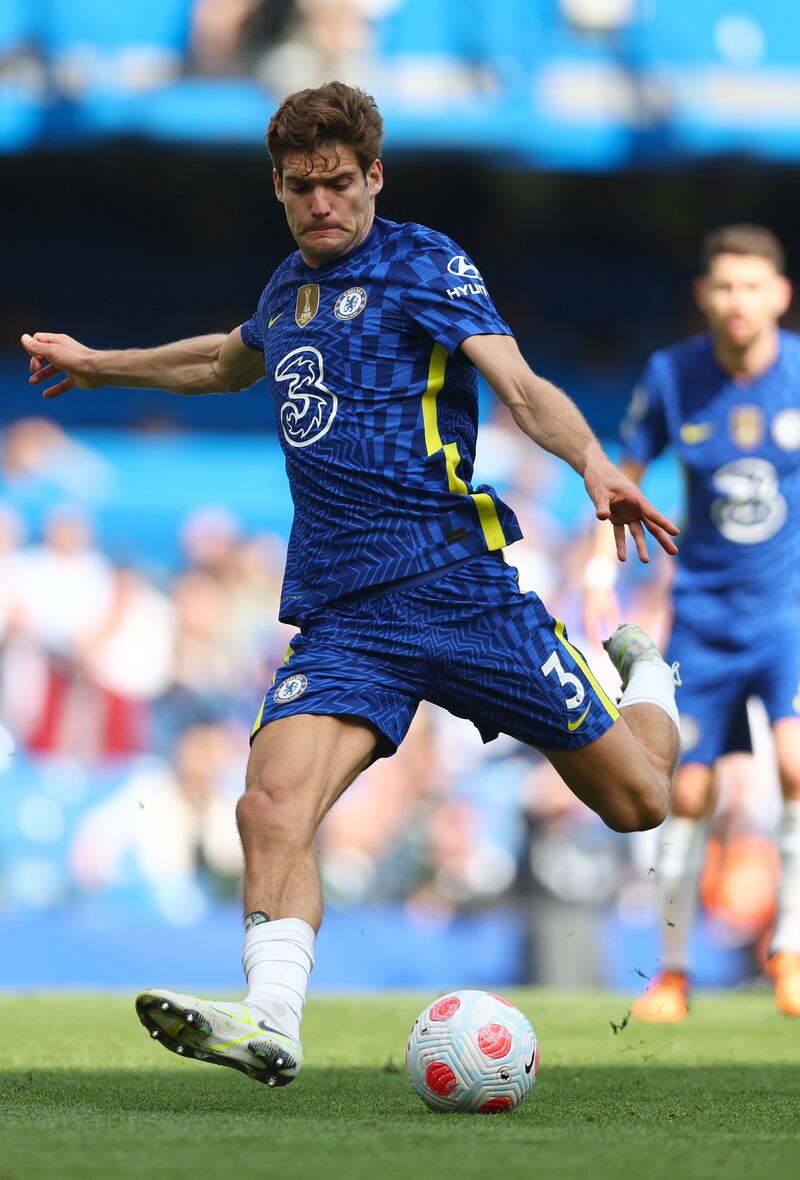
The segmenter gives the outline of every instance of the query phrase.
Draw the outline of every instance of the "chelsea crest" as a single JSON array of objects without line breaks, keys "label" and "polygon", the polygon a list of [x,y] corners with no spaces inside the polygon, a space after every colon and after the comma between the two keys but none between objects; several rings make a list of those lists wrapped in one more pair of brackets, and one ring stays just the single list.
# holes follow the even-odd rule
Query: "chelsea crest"
[{"label": "chelsea crest", "polygon": [[361,287],[353,287],[340,294],[334,305],[334,314],[337,319],[344,321],[354,319],[364,310],[367,300],[366,291]]}]

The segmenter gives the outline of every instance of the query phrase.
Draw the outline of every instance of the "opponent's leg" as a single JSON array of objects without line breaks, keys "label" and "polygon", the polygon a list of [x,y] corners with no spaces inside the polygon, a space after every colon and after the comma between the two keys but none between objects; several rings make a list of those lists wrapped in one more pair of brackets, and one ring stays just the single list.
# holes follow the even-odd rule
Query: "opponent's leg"
[{"label": "opponent's leg", "polygon": [[308,978],[313,962],[314,937],[321,919],[321,894],[313,841],[318,824],[341,793],[372,760],[378,739],[373,727],[356,719],[304,714],[284,717],[265,726],[254,739],[247,775],[247,791],[238,804],[237,818],[245,856],[245,888],[246,926],[244,963],[249,989],[244,1003],[210,1002],[162,990],[147,990],[137,998],[137,1012],[152,1035],[173,1052],[236,1068],[269,1085],[285,1084],[295,1078],[303,1062],[299,1031]]},{"label": "opponent's leg", "polygon": [[672,778],[679,749],[673,671],[664,662],[653,643],[640,628],[624,623],[606,644],[610,657],[620,673],[623,686],[619,720],[596,741],[576,749],[543,751],[572,791],[598,814],[611,829],[627,832],[648,829],[659,825],[667,814],[671,793]]},{"label": "opponent's leg", "polygon": [[779,837],[781,876],[776,924],[770,949],[772,954],[767,968],[775,981],[776,1001],[780,1010],[789,1015],[800,1016],[800,718],[786,718],[776,722],[773,727],[774,739],[783,796],[783,809]]}]

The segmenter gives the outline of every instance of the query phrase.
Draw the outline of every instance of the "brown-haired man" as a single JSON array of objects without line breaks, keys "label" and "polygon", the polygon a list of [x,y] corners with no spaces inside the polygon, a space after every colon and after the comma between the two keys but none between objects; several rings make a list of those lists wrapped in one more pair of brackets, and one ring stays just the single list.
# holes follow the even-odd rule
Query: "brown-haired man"
[{"label": "brown-haired man", "polygon": [[448,237],[413,223],[397,224],[375,217],[375,200],[384,183],[379,153],[381,121],[372,98],[338,82],[287,97],[267,131],[276,191],[299,249],[275,271],[252,318],[228,335],[202,337],[140,352],[96,352],[66,337],[42,332],[23,337],[35,384],[55,380],[44,395],[107,384],[161,387],[184,395],[239,390],[268,374],[295,507],[280,614],[300,628],[255,720],[245,793],[236,811],[245,857],[245,970],[249,987],[244,1003],[210,1003],[158,989],[140,994],[136,1008],[152,1035],[173,1051],[237,1068],[270,1085],[289,1082],[301,1068],[300,1021],[323,906],[313,844],[315,829],[341,793],[374,759],[394,752],[422,698],[473,720],[486,741],[503,731],[542,749],[570,787],[614,829],[628,831],[655,826],[665,815],[678,743],[672,674],[642,631],[627,626],[611,637],[609,653],[623,680],[622,717],[537,595],[522,594],[500,551],[521,534],[513,513],[489,487],[471,485],[477,418],[477,372],[481,372],[530,438],[567,461],[582,476],[599,518],[612,520],[622,553],[627,527],[646,562],[645,526],[670,554],[676,530],[609,461],[574,404],[528,368],[473,263]]},{"label": "brown-haired man", "polygon": [[[702,252],[703,275],[696,281],[695,294],[709,332],[652,356],[622,428],[626,454],[621,468],[637,483],[649,462],[668,444],[676,450],[686,475],[688,517],[673,593],[674,615],[668,659],[680,661],[682,761],[676,775],[671,814],[661,833],[657,880],[663,948],[661,971],[632,1009],[635,1016],[651,1021],[679,1021],[687,1014],[689,949],[706,838],[706,819],[713,805],[713,763],[724,753],[751,748],[746,707],[750,695],[762,698],[772,727],[784,799],[780,840],[782,883],[768,969],[775,981],[777,1006],[786,1013],[800,1016],[800,338],[777,327],[791,297],[781,244],[769,229],[748,224],[727,226],[707,235]],[[584,614],[588,634],[594,640],[619,611],[611,584],[615,569],[599,525],[596,554],[589,565]]]}]

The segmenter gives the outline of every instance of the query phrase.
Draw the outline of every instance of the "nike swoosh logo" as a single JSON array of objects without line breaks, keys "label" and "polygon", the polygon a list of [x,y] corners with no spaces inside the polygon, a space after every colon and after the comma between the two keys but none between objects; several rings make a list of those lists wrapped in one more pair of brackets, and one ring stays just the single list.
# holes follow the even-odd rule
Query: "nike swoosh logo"
[{"label": "nike swoosh logo", "polygon": [[589,702],[580,717],[575,721],[568,721],[568,728],[571,732],[577,730],[585,719],[588,713],[591,703]]},{"label": "nike swoosh logo", "polygon": [[265,1021],[258,1021],[258,1027],[264,1031],[277,1034],[279,1036],[284,1036],[281,1032],[273,1027],[268,1025]]},{"label": "nike swoosh logo", "polygon": [[703,423],[684,423],[680,430],[680,440],[689,445],[694,445],[704,442],[712,436],[714,432],[714,428],[713,424],[709,422]]},{"label": "nike swoosh logo", "polygon": [[282,312],[275,316],[270,318],[268,322],[268,328],[271,328],[284,313]]},{"label": "nike swoosh logo", "polygon": [[535,1059],[535,1048],[531,1056],[530,1062],[525,1063],[524,1067],[526,1074],[529,1074],[532,1070]]}]

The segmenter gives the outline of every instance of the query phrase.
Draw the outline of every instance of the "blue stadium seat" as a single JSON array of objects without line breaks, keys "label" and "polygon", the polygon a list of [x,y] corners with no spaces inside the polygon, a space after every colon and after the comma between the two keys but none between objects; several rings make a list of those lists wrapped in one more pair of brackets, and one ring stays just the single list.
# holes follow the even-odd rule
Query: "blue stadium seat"
[{"label": "blue stadium seat", "polygon": [[669,150],[696,155],[739,152],[795,159],[800,149],[800,135],[795,114],[800,97],[800,58],[796,39],[797,12],[794,0],[762,0],[739,3],[734,0],[696,0],[690,5],[659,2],[644,5],[625,38],[630,65],[662,88],[662,109],[668,113],[664,139]]},{"label": "blue stadium seat", "polygon": [[187,45],[191,12],[194,6],[194,0],[138,0],[134,3],[115,3],[111,0],[40,0],[44,8],[44,28],[47,47],[51,54],[58,56],[86,47],[105,53],[117,52],[130,47],[147,46],[182,55]]},{"label": "blue stadium seat", "polygon": [[40,0],[44,7],[44,50],[57,92],[64,101],[50,123],[62,135],[135,133],[136,127],[130,127],[127,101],[170,84],[180,75],[188,41],[193,0],[139,0],[134,4],[109,3],[105,0]]},{"label": "blue stadium seat", "polygon": [[40,22],[40,8],[42,0],[4,0],[0,6],[0,61],[10,54],[21,50],[28,44],[36,41]]},{"label": "blue stadium seat", "polygon": [[38,55],[38,35],[40,24],[40,0],[0,0],[0,153],[23,150],[35,142],[41,133],[44,99],[44,79],[37,69]]},{"label": "blue stadium seat", "polygon": [[638,16],[629,29],[626,40],[640,62],[650,66],[727,64],[732,65],[798,65],[797,38],[793,33],[797,26],[797,9],[794,0],[761,0],[739,3],[734,0],[695,0],[690,4],[670,3],[657,0],[648,4],[640,3]]}]

